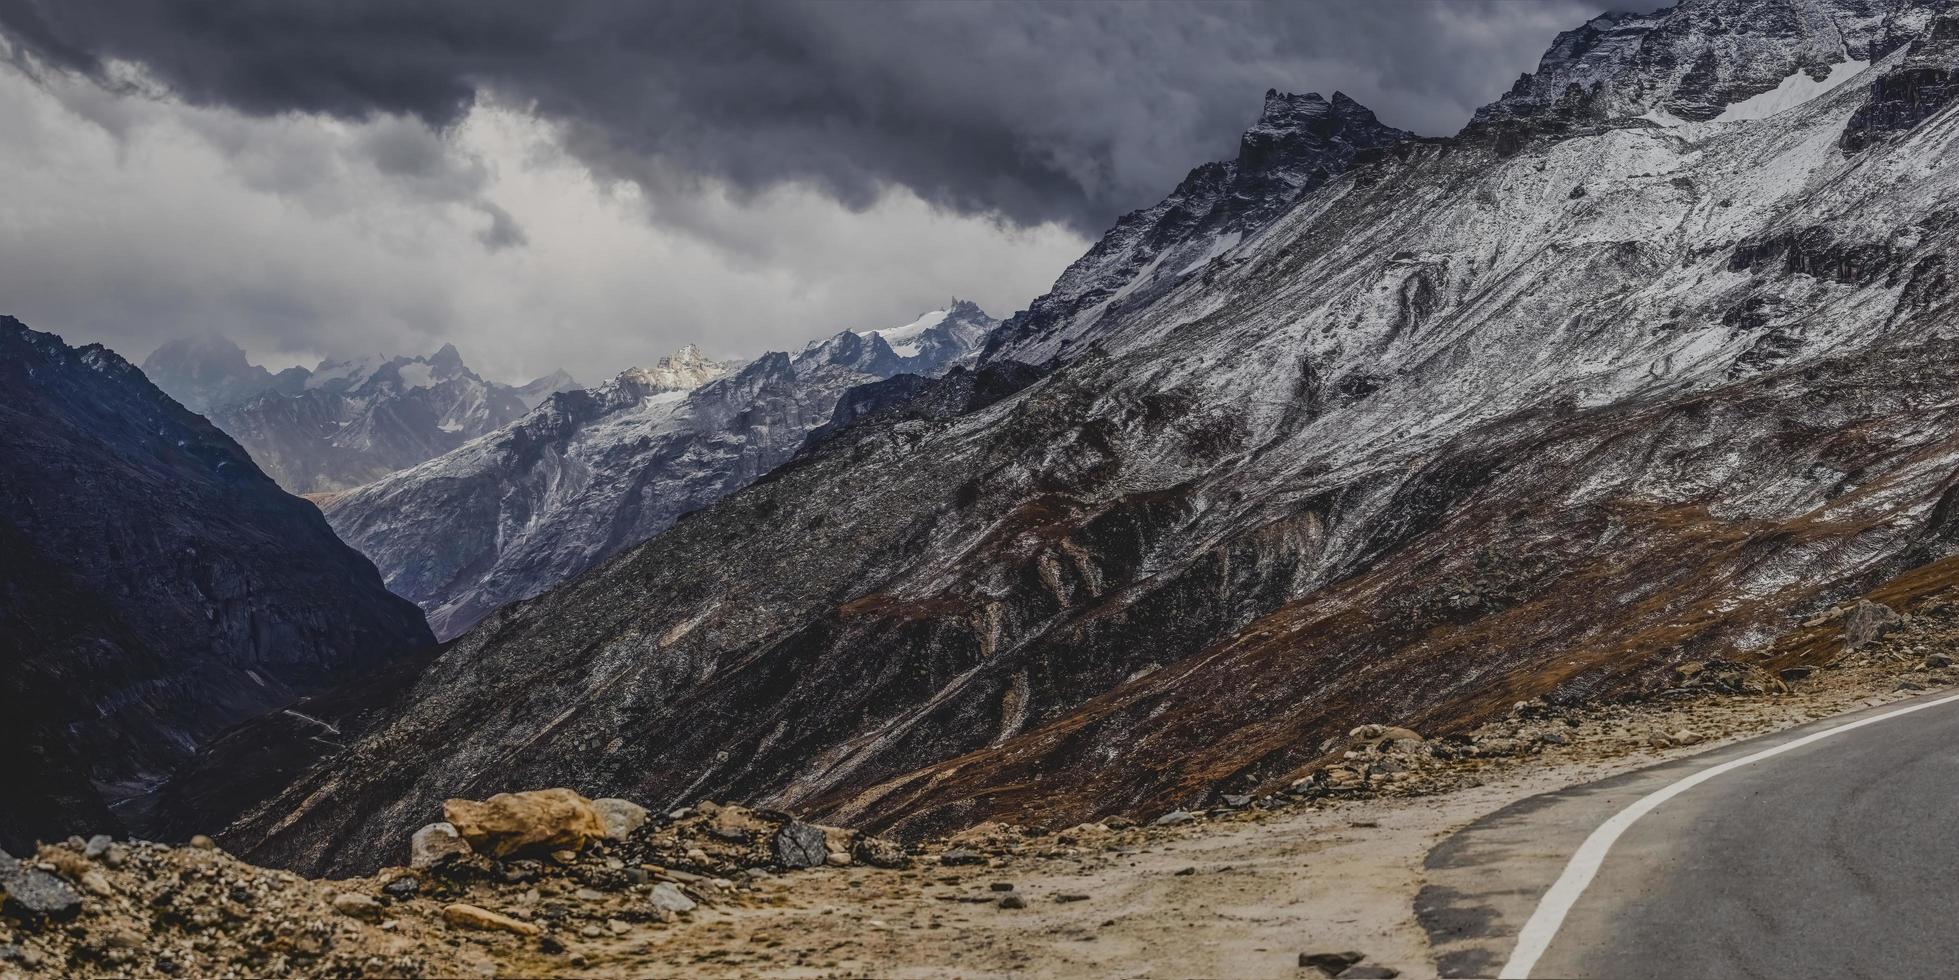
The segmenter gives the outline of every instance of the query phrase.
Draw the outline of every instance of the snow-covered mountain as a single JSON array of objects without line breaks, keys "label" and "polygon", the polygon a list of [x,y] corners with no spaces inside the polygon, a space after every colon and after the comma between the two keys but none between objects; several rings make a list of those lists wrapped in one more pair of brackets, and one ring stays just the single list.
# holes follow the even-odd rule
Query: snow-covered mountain
[{"label": "snow-covered mountain", "polygon": [[294,393],[302,388],[310,372],[297,368],[275,374],[249,361],[245,351],[227,338],[211,334],[176,339],[160,346],[142,362],[141,368],[150,381],[192,412],[208,416],[214,409],[272,390]]},{"label": "snow-covered mountain", "polygon": [[0,847],[27,854],[35,841],[123,828],[105,807],[150,789],[217,732],[433,642],[418,610],[386,592],[372,565],[336,539],[313,506],[280,490],[230,438],[162,393],[128,362],[99,345],[75,348],[8,317],[0,322],[0,528],[0,773]]},{"label": "snow-covered mountain", "polygon": [[1959,582],[1959,109],[1951,82],[1959,25],[1939,0],[1687,0],[1653,15],[1604,17],[1559,40],[1543,67],[1453,139],[1405,141],[1355,154],[1314,188],[1273,191],[1272,216],[1230,241],[1194,222],[1123,222],[1034,309],[1002,326],[976,370],[892,392],[784,467],[544,596],[503,608],[443,652],[396,711],[237,826],[232,838],[268,859],[347,868],[335,843],[402,833],[446,795],[567,782],[654,802],[733,797],[911,833],[999,818],[1061,826],[1104,812],[1151,813],[1292,779],[1353,724],[1390,721],[1436,735],[1462,730],[1531,696],[1565,702],[1657,685],[1683,660],[1754,657],[1807,616],[1911,570],[1916,589]]},{"label": "snow-covered mountain", "polygon": [[[328,360],[310,371],[296,368],[266,378],[265,386],[237,395],[250,384],[228,381],[214,385],[197,381],[216,372],[213,366],[244,364],[243,353],[227,343],[213,351],[205,346],[167,345],[145,362],[160,371],[159,387],[203,403],[202,413],[244,446],[263,469],[289,491],[302,493],[338,490],[364,483],[444,453],[518,418],[553,393],[576,385],[562,370],[520,388],[484,380],[467,367],[452,344],[429,356]],[[251,378],[249,373],[228,371],[222,378]],[[200,360],[197,355],[212,352],[225,356]]]},{"label": "snow-covered mountain", "polygon": [[841,333],[793,355],[775,352],[738,367],[709,360],[690,345],[650,369],[632,369],[594,390],[561,393],[523,419],[439,458],[350,492],[321,499],[329,520],[342,537],[377,563],[391,589],[423,606],[439,637],[454,636],[503,604],[536,595],[670,526],[676,519],[746,485],[792,457],[810,431],[829,421],[840,396],[853,387],[907,373],[935,376],[972,358],[995,322],[971,303],[957,303],[893,330]]}]

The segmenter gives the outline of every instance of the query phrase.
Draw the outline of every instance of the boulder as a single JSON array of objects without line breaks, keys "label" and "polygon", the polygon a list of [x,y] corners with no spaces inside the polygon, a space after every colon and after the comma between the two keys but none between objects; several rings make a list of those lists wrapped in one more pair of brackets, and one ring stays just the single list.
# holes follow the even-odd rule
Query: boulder
[{"label": "boulder", "polygon": [[381,905],[370,896],[355,892],[345,892],[335,896],[331,903],[333,909],[339,914],[367,922],[379,922],[383,916],[384,911]]},{"label": "boulder", "polygon": [[446,822],[428,824],[416,831],[411,838],[410,867],[418,869],[432,868],[467,857],[473,853],[469,844],[461,838],[456,827]]},{"label": "boulder", "polygon": [[774,839],[774,850],[776,858],[783,866],[791,868],[809,868],[823,865],[827,860],[829,852],[826,833],[820,828],[803,822],[792,822],[778,831]]},{"label": "boulder", "polygon": [[1859,600],[1844,617],[1843,633],[1847,650],[1856,650],[1886,635],[1901,622],[1902,617],[1888,606],[1866,600]]},{"label": "boulder", "polygon": [[592,801],[592,807],[598,814],[605,828],[605,839],[617,842],[625,840],[635,831],[645,824],[649,815],[645,808],[627,800],[616,798],[602,798]]},{"label": "boulder", "polygon": [[673,912],[687,912],[696,908],[696,903],[672,883],[663,882],[654,886],[649,896],[649,901],[655,908]]},{"label": "boulder", "polygon": [[475,852],[497,859],[525,852],[577,851],[607,836],[606,824],[590,800],[568,789],[555,789],[498,794],[485,801],[450,799],[443,804],[444,817]]},{"label": "boulder", "polygon": [[82,897],[73,887],[54,874],[22,863],[0,851],[0,894],[4,894],[4,907],[7,912],[29,922],[70,918],[81,911]]},{"label": "boulder", "polygon": [[857,860],[873,867],[888,869],[901,869],[909,866],[911,862],[910,856],[902,845],[883,837],[863,836],[855,842],[852,853]]},{"label": "boulder", "polygon": [[1153,821],[1151,825],[1160,827],[1181,825],[1196,820],[1195,814],[1182,810],[1176,810],[1164,814]]}]

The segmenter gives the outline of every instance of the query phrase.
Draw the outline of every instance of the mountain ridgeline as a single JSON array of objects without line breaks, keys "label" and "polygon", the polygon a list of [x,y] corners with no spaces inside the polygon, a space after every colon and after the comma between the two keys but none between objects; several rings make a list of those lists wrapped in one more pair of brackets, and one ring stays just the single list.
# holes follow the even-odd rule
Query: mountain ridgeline
[{"label": "mountain ridgeline", "polygon": [[370,562],[337,540],[313,506],[280,490],[230,438],[156,389],[135,367],[99,345],[74,349],[9,317],[0,320],[0,457],[0,648],[8,668],[0,685],[0,731],[6,734],[5,793],[0,795],[0,845],[19,854],[34,841],[128,827],[121,805],[153,789],[217,732],[434,643],[415,607],[387,592]]},{"label": "mountain ridgeline", "polygon": [[[1951,101],[1953,17],[1934,0],[1688,0],[1656,14],[1603,16],[1560,38],[1539,68],[1451,140],[1408,140],[1347,100],[1272,95],[1235,161],[1199,169],[1160,206],[1127,216],[1033,308],[994,330],[973,369],[856,392],[788,463],[545,594],[498,609],[457,640],[351,742],[234,824],[226,839],[252,858],[318,871],[372,864],[360,841],[399,838],[443,798],[560,783],[660,804],[733,797],[909,835],[997,819],[1064,825],[1110,811],[1146,815],[1289,779],[1353,724],[1382,720],[1446,735],[1536,696],[1558,703],[1643,688],[1684,660],[1747,656],[1819,608],[1959,551],[1952,458],[1959,454],[1959,281],[1959,111]],[[795,369],[766,358],[731,376]]]},{"label": "mountain ridgeline", "polygon": [[200,337],[166,343],[144,361],[143,370],[159,387],[239,441],[266,472],[294,494],[333,491],[360,485],[449,451],[521,417],[553,393],[578,387],[570,376],[561,370],[520,387],[486,381],[468,368],[452,344],[429,356],[323,361],[315,369],[290,368],[275,375],[249,363],[243,350],[221,338]]},{"label": "mountain ridgeline", "polygon": [[898,329],[840,334],[793,354],[773,352],[740,366],[713,362],[690,346],[649,370],[633,369],[592,390],[560,393],[528,415],[478,442],[353,491],[323,498],[324,511],[336,532],[375,561],[392,590],[422,605],[439,637],[454,637],[506,603],[534,596],[665,530],[682,516],[737,490],[792,458],[812,430],[829,422],[840,396],[854,387],[890,378],[936,376],[971,359],[997,322],[969,302],[957,302]]}]

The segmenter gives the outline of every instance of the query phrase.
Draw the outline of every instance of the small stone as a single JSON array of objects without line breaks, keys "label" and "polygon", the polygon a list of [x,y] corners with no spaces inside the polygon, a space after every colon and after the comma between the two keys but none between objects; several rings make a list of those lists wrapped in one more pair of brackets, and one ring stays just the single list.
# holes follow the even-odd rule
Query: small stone
[{"label": "small stone", "polygon": [[1658,749],[1665,749],[1671,747],[1673,743],[1665,734],[1655,732],[1649,735],[1648,744],[1652,747]]},{"label": "small stone", "polygon": [[1054,894],[1054,900],[1059,903],[1070,903],[1086,901],[1090,899],[1090,895],[1083,893],[1062,892]]},{"label": "small stone", "polygon": [[539,952],[548,955],[555,955],[562,954],[566,948],[561,940],[549,934],[545,934],[539,937],[538,946]]},{"label": "small stone", "polygon": [[1104,818],[1101,822],[1104,827],[1113,830],[1133,829],[1139,825],[1137,821],[1120,815]]},{"label": "small stone", "polygon": [[786,825],[774,837],[774,853],[779,863],[788,868],[808,868],[822,865],[828,858],[827,837],[819,827],[797,821]]},{"label": "small stone", "polygon": [[188,842],[188,846],[195,849],[204,850],[215,850],[217,846],[211,837],[203,834],[198,834],[191,837]]},{"label": "small stone", "polygon": [[1910,681],[1901,681],[1894,689],[1895,692],[1913,692],[1926,690],[1923,686]]},{"label": "small stone", "polygon": [[630,931],[631,927],[625,922],[618,919],[609,919],[606,924],[606,929],[614,935],[622,935]]},{"label": "small stone", "polygon": [[367,922],[377,922],[383,917],[383,910],[380,904],[368,895],[350,892],[337,894],[332,900],[331,904],[336,913]]},{"label": "small stone", "polygon": [[1182,810],[1176,810],[1162,815],[1152,822],[1154,826],[1162,827],[1179,825],[1192,822],[1197,819],[1195,814]]},{"label": "small stone", "polygon": [[1941,653],[1933,653],[1924,658],[1927,669],[1943,669],[1952,667],[1955,661],[1952,656]]},{"label": "small stone", "polygon": [[1785,682],[1799,681],[1810,677],[1814,671],[1813,667],[1805,666],[1793,666],[1781,669],[1778,673],[1778,677]]},{"label": "small stone", "polygon": [[456,827],[446,821],[426,825],[415,832],[411,837],[410,868],[422,869],[436,867],[468,856],[473,853],[469,844],[462,839]]},{"label": "small stone", "polygon": [[849,854],[839,851],[829,851],[826,856],[826,863],[831,866],[841,867],[850,866],[853,860]]},{"label": "small stone", "polygon": [[1254,798],[1250,795],[1225,795],[1222,799],[1225,806],[1234,809],[1242,809],[1249,805]]},{"label": "small stone", "polygon": [[671,883],[662,882],[654,886],[649,895],[649,901],[656,908],[671,912],[686,912],[697,908],[697,903]]},{"label": "small stone", "polygon": [[98,834],[88,840],[84,847],[84,856],[90,859],[98,859],[105,855],[114,842],[111,836],[104,834]]},{"label": "small stone", "polygon": [[985,858],[977,852],[969,849],[961,848],[956,848],[942,852],[939,864],[946,866],[954,866],[977,865],[985,863]]},{"label": "small stone", "polygon": [[1683,746],[1689,746],[1697,744],[1704,740],[1700,734],[1688,729],[1681,729],[1670,734],[1668,738],[1674,745]]},{"label": "small stone", "polygon": [[407,899],[416,895],[419,891],[419,879],[411,875],[402,875],[386,882],[381,888],[384,893],[396,899]]},{"label": "small stone", "polygon": [[999,899],[997,905],[1003,909],[1025,909],[1027,906],[1025,899],[1016,894],[1009,894]]},{"label": "small stone", "polygon": [[990,890],[994,892],[1011,892],[1015,890],[1015,884],[1008,882],[995,882],[990,884]]},{"label": "small stone", "polygon": [[1298,957],[1298,967],[1315,969],[1328,977],[1334,977],[1365,959],[1365,954],[1355,951],[1300,953]]},{"label": "small stone", "polygon": [[600,927],[595,924],[587,924],[580,929],[580,935],[589,939],[595,939],[600,938],[604,935],[604,931]]},{"label": "small stone", "polygon": [[1844,617],[1843,633],[1846,650],[1856,650],[1888,634],[1898,626],[1902,618],[1896,611],[1885,605],[1859,599]]},{"label": "small stone", "polygon": [[114,890],[108,878],[101,871],[94,869],[89,869],[81,875],[79,883],[88,891],[98,896],[107,897],[113,895]]},{"label": "small stone", "polygon": [[486,931],[504,931],[526,936],[535,936],[543,931],[537,926],[469,904],[456,903],[444,907],[443,919],[451,925],[462,928]]},{"label": "small stone", "polygon": [[585,887],[580,887],[574,893],[574,897],[581,901],[591,902],[598,901],[602,901],[605,897],[603,893],[593,889]]},{"label": "small stone", "polygon": [[616,798],[602,798],[591,801],[591,806],[598,814],[604,826],[605,839],[617,842],[623,841],[647,822],[649,814],[646,808],[627,800]]}]

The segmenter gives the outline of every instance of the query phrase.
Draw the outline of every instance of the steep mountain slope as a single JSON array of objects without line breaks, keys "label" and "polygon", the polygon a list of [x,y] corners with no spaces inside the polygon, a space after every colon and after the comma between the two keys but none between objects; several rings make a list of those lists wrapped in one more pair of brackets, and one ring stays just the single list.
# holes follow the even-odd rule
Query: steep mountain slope
[{"label": "steep mountain slope", "polygon": [[[1879,114],[1900,124],[1863,126],[1953,25],[1922,15],[1942,5],[1809,0],[1839,26],[1877,10],[1922,32],[1831,87],[1726,121],[1646,118],[1657,101],[1532,108],[1514,95],[1455,140],[1406,142],[1366,156],[1204,267],[1117,313],[1015,318],[978,372],[898,394],[924,405],[987,374],[1023,376],[948,413],[880,403],[779,471],[558,590],[493,615],[435,661],[395,716],[235,827],[232,840],[266,858],[317,868],[360,865],[353,842],[409,826],[441,796],[562,782],[659,802],[734,796],[912,832],[999,817],[1063,823],[1109,809],[1148,813],[1288,774],[1359,721],[1417,722],[1428,733],[1460,730],[1529,696],[1571,701],[1640,685],[1680,660],[1746,656],[1826,602],[1953,552],[1959,236],[1959,108]],[[1666,86],[1654,58],[1714,59],[1718,78],[1750,77],[1834,44],[1819,21],[1709,17],[1749,5],[1691,0],[1651,18],[1649,36],[1596,66],[1597,93]],[[1742,102],[1776,85],[1714,90]],[[1013,361],[1048,362],[1033,384]]]},{"label": "steep mountain slope", "polygon": [[438,459],[323,502],[328,519],[341,536],[374,560],[392,589],[424,606],[438,636],[454,637],[506,602],[529,598],[664,530],[680,517],[740,488],[789,459],[812,429],[829,420],[840,395],[855,386],[905,373],[936,374],[974,354],[994,322],[970,302],[937,311],[894,331],[840,334],[796,354],[772,353],[737,369],[703,359],[691,346],[649,370],[633,369],[597,389],[562,394],[520,421]]},{"label": "steep mountain slope", "polygon": [[0,795],[0,845],[15,850],[40,837],[113,827],[104,805],[147,789],[215,732],[433,641],[417,610],[386,592],[372,565],[337,540],[312,506],[277,489],[232,440],[155,389],[135,367],[99,345],[75,349],[9,318],[0,320],[0,457],[0,652],[7,666],[0,690],[0,728],[8,737],[7,791]]}]

